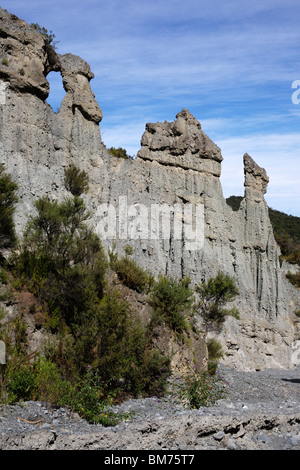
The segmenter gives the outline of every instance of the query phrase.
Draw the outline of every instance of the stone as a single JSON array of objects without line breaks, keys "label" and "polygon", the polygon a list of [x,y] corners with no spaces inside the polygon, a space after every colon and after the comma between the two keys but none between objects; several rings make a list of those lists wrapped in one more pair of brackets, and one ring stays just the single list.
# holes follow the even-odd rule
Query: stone
[{"label": "stone", "polygon": [[215,440],[220,441],[224,438],[225,434],[223,431],[218,431],[220,432],[215,433],[213,436]]},{"label": "stone", "polygon": [[289,443],[293,446],[298,446],[300,441],[300,438],[295,436],[293,436],[289,438]]},{"label": "stone", "polygon": [[239,448],[239,446],[235,439],[232,439],[230,438],[227,443],[227,449],[230,450],[238,450]]},{"label": "stone", "polygon": [[269,437],[264,435],[265,434],[262,434],[258,435],[257,439],[262,442],[265,443],[267,443],[271,441]]}]

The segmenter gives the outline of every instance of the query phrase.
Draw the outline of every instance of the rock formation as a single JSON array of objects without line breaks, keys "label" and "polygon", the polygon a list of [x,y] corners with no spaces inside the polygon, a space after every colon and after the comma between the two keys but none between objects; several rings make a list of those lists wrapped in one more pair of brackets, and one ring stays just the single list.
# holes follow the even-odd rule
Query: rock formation
[{"label": "rock formation", "polygon": [[[93,214],[91,222],[108,250],[115,242],[120,253],[127,244],[133,246],[136,260],[156,275],[160,273],[178,277],[189,276],[194,284],[214,275],[220,270],[234,277],[240,290],[236,305],[242,315],[240,320],[228,319],[219,337],[226,353],[225,362],[240,368],[257,369],[269,367],[293,367],[294,348],[300,334],[293,312],[299,307],[300,299],[299,293],[286,279],[279,262],[279,248],[275,241],[264,196],[267,189],[268,179],[266,172],[255,163],[249,155],[244,154],[245,184],[245,196],[238,212],[233,212],[224,199],[220,180],[222,156],[221,151],[202,130],[199,122],[184,108],[172,123],[148,123],[141,141],[141,148],[135,161],[115,158],[107,151],[100,134],[101,111],[89,84],[94,75],[85,61],[71,54],[59,55],[45,46],[45,39],[36,29],[0,8],[0,88],[3,92],[0,108],[0,160],[18,183],[20,199],[16,213],[17,230],[21,234],[37,198],[45,193],[59,199],[68,195],[63,183],[64,169],[72,162],[89,173],[90,190],[84,197]],[[61,72],[66,93],[58,113],[54,112],[46,101],[50,90],[47,75],[51,71]]]}]

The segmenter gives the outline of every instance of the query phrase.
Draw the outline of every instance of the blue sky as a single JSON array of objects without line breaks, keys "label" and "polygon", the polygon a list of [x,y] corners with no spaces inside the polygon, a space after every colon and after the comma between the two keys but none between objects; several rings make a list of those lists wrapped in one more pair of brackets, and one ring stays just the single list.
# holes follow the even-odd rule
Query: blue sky
[{"label": "blue sky", "polygon": [[[300,106],[297,99],[292,102],[292,95],[300,98],[300,81],[295,90],[291,85],[300,78],[300,0],[212,0],[208,1],[196,0],[103,0],[53,0],[49,1],[39,0],[2,0],[1,6],[29,23],[36,22],[56,34],[58,54],[70,52],[80,56],[88,62],[95,75],[91,85],[104,116],[100,126],[102,138],[106,145],[126,148],[129,154],[135,155],[139,149],[146,122],[172,121],[182,108],[187,108],[201,122],[204,132],[220,147],[224,158],[221,178],[224,196],[243,195],[243,153],[248,152],[258,164],[266,169],[270,179],[266,200],[272,208],[300,217]],[[55,110],[59,105],[61,98],[60,91],[61,79],[59,74],[55,83],[50,81],[51,91],[50,102]]]}]

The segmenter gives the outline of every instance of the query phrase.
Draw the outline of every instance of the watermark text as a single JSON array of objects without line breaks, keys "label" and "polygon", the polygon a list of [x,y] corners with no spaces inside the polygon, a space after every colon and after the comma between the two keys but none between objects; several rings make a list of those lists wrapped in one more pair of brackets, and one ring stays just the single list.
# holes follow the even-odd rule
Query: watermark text
[{"label": "watermark text", "polygon": [[182,240],[186,250],[194,251],[202,249],[204,244],[204,204],[181,204],[177,203],[170,205],[165,203],[161,204],[152,204],[148,206],[140,203],[128,204],[127,196],[119,196],[118,207],[116,207],[112,204],[103,203],[98,206],[95,214],[96,222],[96,232],[102,239],[121,240]]}]

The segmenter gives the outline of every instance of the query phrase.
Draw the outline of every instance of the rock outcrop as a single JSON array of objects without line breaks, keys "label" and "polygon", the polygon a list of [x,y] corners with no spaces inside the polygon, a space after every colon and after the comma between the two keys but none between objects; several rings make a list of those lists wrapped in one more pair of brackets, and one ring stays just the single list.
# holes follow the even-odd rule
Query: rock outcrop
[{"label": "rock outcrop", "polygon": [[[295,344],[300,338],[293,312],[299,307],[300,299],[299,293],[286,279],[279,262],[279,248],[275,241],[264,196],[267,189],[268,179],[266,172],[256,164],[249,155],[244,154],[245,182],[245,196],[237,213],[227,205],[223,195],[220,180],[222,158],[221,151],[202,130],[199,122],[184,108],[172,123],[148,123],[141,141],[141,148],[134,161],[115,158],[107,150],[101,138],[99,124],[102,118],[102,113],[89,84],[94,75],[85,61],[71,54],[59,55],[45,46],[45,38],[34,28],[0,8],[0,88],[3,92],[0,113],[0,160],[18,183],[20,199],[16,214],[17,230],[21,233],[38,197],[47,194],[58,199],[68,195],[63,183],[64,169],[72,162],[89,173],[90,190],[84,197],[93,214],[91,222],[108,250],[116,240],[120,253],[127,244],[133,245],[136,260],[157,275],[161,273],[177,277],[190,276],[193,284],[203,281],[220,270],[234,277],[241,293],[235,303],[241,314],[241,320],[228,319],[219,337],[226,353],[225,362],[240,368],[257,369],[269,367],[293,367]],[[49,90],[47,75],[52,70],[60,72],[66,93],[58,113],[54,113],[47,101]]]}]

